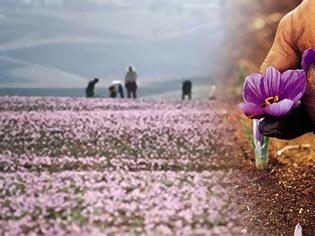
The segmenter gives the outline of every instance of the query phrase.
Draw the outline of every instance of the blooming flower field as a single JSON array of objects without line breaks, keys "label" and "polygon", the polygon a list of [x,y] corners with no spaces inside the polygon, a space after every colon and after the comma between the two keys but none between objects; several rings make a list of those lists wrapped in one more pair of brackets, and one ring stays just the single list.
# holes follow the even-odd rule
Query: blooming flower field
[{"label": "blooming flower field", "polygon": [[127,235],[242,235],[247,233],[240,225],[232,203],[230,191],[237,183],[233,172],[218,168],[215,161],[228,154],[232,143],[232,126],[226,122],[227,110],[219,109],[215,103],[203,102],[182,103],[176,102],[65,98],[1,97],[0,103],[0,235]]}]

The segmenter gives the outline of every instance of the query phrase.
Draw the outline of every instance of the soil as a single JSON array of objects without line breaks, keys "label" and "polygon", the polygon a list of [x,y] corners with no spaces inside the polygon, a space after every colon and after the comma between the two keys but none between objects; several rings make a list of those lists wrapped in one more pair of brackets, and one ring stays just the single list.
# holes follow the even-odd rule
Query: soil
[{"label": "soil", "polygon": [[[303,236],[315,236],[315,157],[314,134],[308,134],[297,139],[289,141],[283,141],[272,139],[270,143],[270,147],[269,166],[267,170],[261,171],[257,170],[255,166],[252,149],[245,133],[240,124],[235,131],[235,140],[239,147],[236,156],[239,164],[238,167],[235,160],[229,159],[233,168],[239,168],[239,176],[236,178],[242,178],[242,185],[235,188],[235,192],[237,209],[242,218],[243,224],[248,230],[250,235],[293,235],[296,224],[300,223],[303,229]],[[288,150],[281,151],[285,146]]]}]

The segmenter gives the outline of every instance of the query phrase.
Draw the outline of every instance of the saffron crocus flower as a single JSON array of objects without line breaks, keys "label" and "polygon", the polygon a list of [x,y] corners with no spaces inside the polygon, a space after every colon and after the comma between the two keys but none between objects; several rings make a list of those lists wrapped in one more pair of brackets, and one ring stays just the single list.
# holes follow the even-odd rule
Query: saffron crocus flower
[{"label": "saffron crocus flower", "polygon": [[248,117],[253,118],[262,117],[267,114],[272,116],[279,117],[287,114],[292,108],[298,104],[304,93],[306,88],[306,74],[304,70],[289,70],[281,74],[275,67],[270,67],[262,74],[253,73],[246,78],[243,90],[243,96],[244,102],[239,105],[240,108]]},{"label": "saffron crocus flower", "polygon": [[309,70],[311,66],[315,64],[315,49],[310,48],[306,50],[305,50],[302,57],[302,67],[305,72],[309,72],[307,71]]}]

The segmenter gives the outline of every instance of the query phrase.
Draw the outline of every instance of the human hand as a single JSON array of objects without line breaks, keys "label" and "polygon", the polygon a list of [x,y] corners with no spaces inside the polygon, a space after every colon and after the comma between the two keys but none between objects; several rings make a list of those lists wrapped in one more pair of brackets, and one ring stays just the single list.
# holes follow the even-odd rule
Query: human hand
[{"label": "human hand", "polygon": [[[265,71],[268,66],[273,66],[281,72],[283,72],[289,69],[295,69],[300,68],[302,56],[303,52],[309,48],[315,48],[315,0],[304,0],[297,8],[285,16],[279,24],[274,43],[261,68],[261,72]],[[266,136],[282,139],[292,139],[304,134],[315,130],[315,66],[309,60],[310,59],[315,59],[315,50],[314,52],[314,58],[304,58],[304,62],[302,62],[303,69],[305,69],[307,73],[307,88],[299,106],[286,115],[281,117],[267,117],[262,121],[260,122],[259,131]]]}]

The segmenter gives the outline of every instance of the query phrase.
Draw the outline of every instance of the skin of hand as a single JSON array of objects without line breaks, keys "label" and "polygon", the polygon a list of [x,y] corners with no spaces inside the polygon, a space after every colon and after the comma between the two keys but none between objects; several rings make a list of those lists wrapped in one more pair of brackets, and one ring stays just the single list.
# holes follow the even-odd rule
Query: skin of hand
[{"label": "skin of hand", "polygon": [[[309,48],[315,48],[315,0],[304,0],[298,7],[283,17],[279,24],[273,45],[262,65],[260,72],[264,72],[268,66],[273,66],[281,72],[291,69],[296,69],[301,67],[301,58],[304,51]],[[264,121],[260,123],[259,130],[264,135],[281,139],[292,139],[304,134],[315,130],[315,65],[307,72],[307,86],[305,94],[302,99],[300,106],[284,117],[277,118],[267,117]],[[300,125],[302,121],[304,125]]]}]

